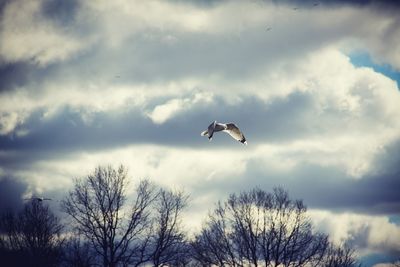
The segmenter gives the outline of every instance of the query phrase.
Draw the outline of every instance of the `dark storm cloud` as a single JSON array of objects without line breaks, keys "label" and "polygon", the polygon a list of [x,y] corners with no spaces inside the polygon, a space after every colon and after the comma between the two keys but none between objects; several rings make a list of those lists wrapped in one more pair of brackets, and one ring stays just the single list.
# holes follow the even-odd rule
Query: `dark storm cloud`
[{"label": "dark storm cloud", "polygon": [[[25,204],[32,200],[23,198],[23,194],[28,191],[28,184],[21,181],[15,177],[9,175],[5,175],[0,178],[0,215],[6,212],[17,212],[23,208]],[[60,201],[65,197],[67,192],[64,190],[49,190],[51,191],[46,191],[44,196],[34,191],[31,195],[34,196],[50,198],[52,200],[44,203],[49,206],[55,214],[61,218],[66,215],[59,209]]]},{"label": "dark storm cloud", "polygon": [[31,87],[31,91],[41,87],[34,86],[41,83],[53,75],[57,68],[51,67],[38,67],[34,64],[26,62],[18,62],[12,63],[0,64],[0,93],[5,92],[11,91],[18,88],[27,85]]},{"label": "dark storm cloud", "polygon": [[4,9],[9,2],[11,2],[11,0],[0,0],[0,15],[2,15],[4,10]]},{"label": "dark storm cloud", "polygon": [[[340,211],[347,210],[371,214],[400,214],[400,196],[397,189],[400,188],[400,169],[397,173],[363,177],[359,179],[341,176],[335,177],[329,177],[325,169],[322,174],[307,177],[303,177],[301,182],[294,183],[291,191],[295,194],[304,199],[308,203],[310,207],[321,208]],[[325,176],[328,176],[327,180]]]},{"label": "dark storm cloud", "polygon": [[9,91],[24,84],[29,80],[29,76],[28,71],[29,67],[27,64],[21,63],[17,63],[13,64],[0,64],[0,93],[5,91]]},{"label": "dark storm cloud", "polygon": [[[400,214],[400,195],[398,190],[400,186],[400,139],[386,145],[382,152],[376,156],[376,160],[371,163],[378,170],[378,174],[368,174],[359,178],[350,177],[345,173],[336,168],[311,165],[306,163],[303,164],[295,170],[296,176],[289,179],[282,180],[278,177],[274,178],[260,172],[253,175],[257,177],[265,176],[260,181],[272,179],[278,185],[280,180],[289,184],[281,184],[286,187],[297,197],[304,199],[307,204],[311,207],[335,210],[348,210],[366,213],[379,214]],[[256,162],[248,169],[256,169]]]},{"label": "dark storm cloud", "polygon": [[295,170],[287,172],[283,174],[274,172],[273,168],[269,169],[264,163],[258,160],[250,160],[247,164],[245,173],[237,177],[229,177],[229,182],[227,185],[225,179],[220,179],[212,182],[212,187],[207,183],[200,185],[196,192],[200,194],[215,191],[215,194],[223,196],[233,192],[239,192],[243,190],[247,190],[257,186],[264,190],[269,191],[278,186],[288,190],[290,195],[294,199],[302,199],[307,206],[311,208],[326,209],[336,211],[349,211],[368,214],[400,214],[400,197],[398,190],[400,187],[400,167],[387,173],[383,173],[378,175],[368,175],[357,179],[348,176],[345,172],[333,167],[326,167],[305,163],[299,165]]},{"label": "dark storm cloud", "polygon": [[45,0],[42,4],[41,10],[43,15],[48,18],[57,23],[61,26],[67,26],[73,23],[76,15],[80,7],[80,3],[79,0]]},{"label": "dark storm cloud", "polygon": [[23,205],[22,194],[27,190],[27,185],[21,182],[14,178],[8,177],[0,177],[0,214],[6,211],[14,211],[20,209]]},{"label": "dark storm cloud", "polygon": [[[383,151],[382,155],[378,158],[376,158],[375,163],[380,166],[382,166],[382,170],[393,175],[399,171],[400,161],[400,140],[396,140],[389,143],[383,148]],[[398,179],[400,180],[400,176]]]}]

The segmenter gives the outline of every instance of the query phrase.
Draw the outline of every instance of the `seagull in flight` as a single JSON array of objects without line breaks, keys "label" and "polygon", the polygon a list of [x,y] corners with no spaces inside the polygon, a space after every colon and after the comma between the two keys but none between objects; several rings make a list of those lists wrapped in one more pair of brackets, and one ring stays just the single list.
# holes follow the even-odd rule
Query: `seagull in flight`
[{"label": "seagull in flight", "polygon": [[208,126],[208,130],[202,132],[201,135],[203,136],[207,136],[210,141],[211,141],[214,133],[217,132],[222,131],[228,133],[231,137],[247,146],[247,142],[246,139],[243,134],[237,126],[233,123],[219,123],[215,121]]}]

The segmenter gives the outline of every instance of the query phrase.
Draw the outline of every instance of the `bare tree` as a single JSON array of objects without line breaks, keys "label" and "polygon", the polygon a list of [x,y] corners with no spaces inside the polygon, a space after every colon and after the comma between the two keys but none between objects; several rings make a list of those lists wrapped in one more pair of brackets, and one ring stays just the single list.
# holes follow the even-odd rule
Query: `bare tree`
[{"label": "bare tree", "polygon": [[3,234],[0,235],[0,243],[3,249],[8,251],[11,256],[9,260],[15,263],[15,265],[34,266],[57,266],[61,257],[62,245],[64,240],[61,236],[62,226],[57,218],[50,210],[48,206],[38,201],[32,201],[25,205],[24,209],[17,215],[10,212],[2,215],[0,219],[0,227]]},{"label": "bare tree", "polygon": [[95,262],[95,257],[90,245],[87,241],[81,239],[79,233],[72,236],[67,240],[66,240],[63,251],[64,251],[63,256],[62,262],[62,266],[71,267],[88,267],[95,266],[96,260]]},{"label": "bare tree", "polygon": [[141,181],[136,189],[136,196],[128,211],[125,206],[126,199],[125,190],[127,179],[127,174],[123,165],[117,170],[110,167],[98,167],[93,174],[89,175],[84,179],[76,180],[75,185],[73,189],[62,203],[62,209],[72,217],[76,227],[90,243],[98,255],[100,255],[103,266],[111,267],[119,265],[126,265],[130,263],[136,266],[149,260],[146,250],[150,242],[149,231],[151,223],[150,212],[150,207],[156,196],[154,188],[147,180]]},{"label": "bare tree", "polygon": [[151,253],[152,257],[152,262],[154,266],[158,266],[173,265],[171,266],[185,265],[188,254],[189,248],[185,239],[185,234],[181,231],[180,222],[180,216],[183,209],[186,206],[188,197],[183,194],[183,192],[173,192],[160,189],[156,203],[156,212],[154,220],[154,224],[153,249]]},{"label": "bare tree", "polygon": [[240,266],[238,256],[234,249],[233,230],[228,219],[225,215],[225,210],[219,202],[213,214],[210,214],[208,220],[201,231],[201,233],[196,236],[194,241],[192,242],[193,258],[203,266],[212,266],[210,265],[222,266],[226,265],[231,266]]},{"label": "bare tree", "polygon": [[328,246],[327,236],[320,233],[314,233],[310,221],[306,215],[306,208],[302,202],[290,200],[288,194],[282,189],[278,188],[271,194],[256,188],[248,192],[244,192],[239,195],[232,194],[226,202],[217,204],[217,208],[210,214],[207,222],[192,244],[194,257],[197,261],[204,265],[233,266],[319,266]]},{"label": "bare tree", "polygon": [[357,260],[355,256],[355,251],[347,245],[345,244],[338,246],[331,244],[327,250],[323,261],[322,267],[361,267],[361,265]]}]

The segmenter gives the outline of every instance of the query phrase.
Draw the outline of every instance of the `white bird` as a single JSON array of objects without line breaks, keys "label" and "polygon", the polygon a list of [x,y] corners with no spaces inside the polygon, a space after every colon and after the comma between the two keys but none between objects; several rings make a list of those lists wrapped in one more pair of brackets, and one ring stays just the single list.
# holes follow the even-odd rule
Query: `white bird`
[{"label": "white bird", "polygon": [[247,143],[246,139],[243,134],[237,126],[233,123],[218,123],[215,121],[208,126],[208,130],[202,132],[201,134],[202,136],[206,136],[207,135],[209,140],[211,141],[214,133],[217,132],[222,131],[227,133],[236,140],[246,145],[247,145]]}]

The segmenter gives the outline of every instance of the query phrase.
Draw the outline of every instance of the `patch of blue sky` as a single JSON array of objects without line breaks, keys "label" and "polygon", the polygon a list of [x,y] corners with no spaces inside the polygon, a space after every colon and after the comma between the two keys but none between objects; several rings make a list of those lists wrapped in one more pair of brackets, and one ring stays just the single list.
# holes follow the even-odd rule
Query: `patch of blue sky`
[{"label": "patch of blue sky", "polygon": [[354,52],[349,55],[350,60],[353,65],[357,67],[369,67],[382,74],[396,81],[399,88],[400,88],[400,72],[395,70],[391,65],[387,64],[379,64],[373,61],[371,57],[368,53],[364,52]]},{"label": "patch of blue sky", "polygon": [[389,216],[389,222],[397,225],[400,225],[400,215],[391,215],[393,216]]}]

